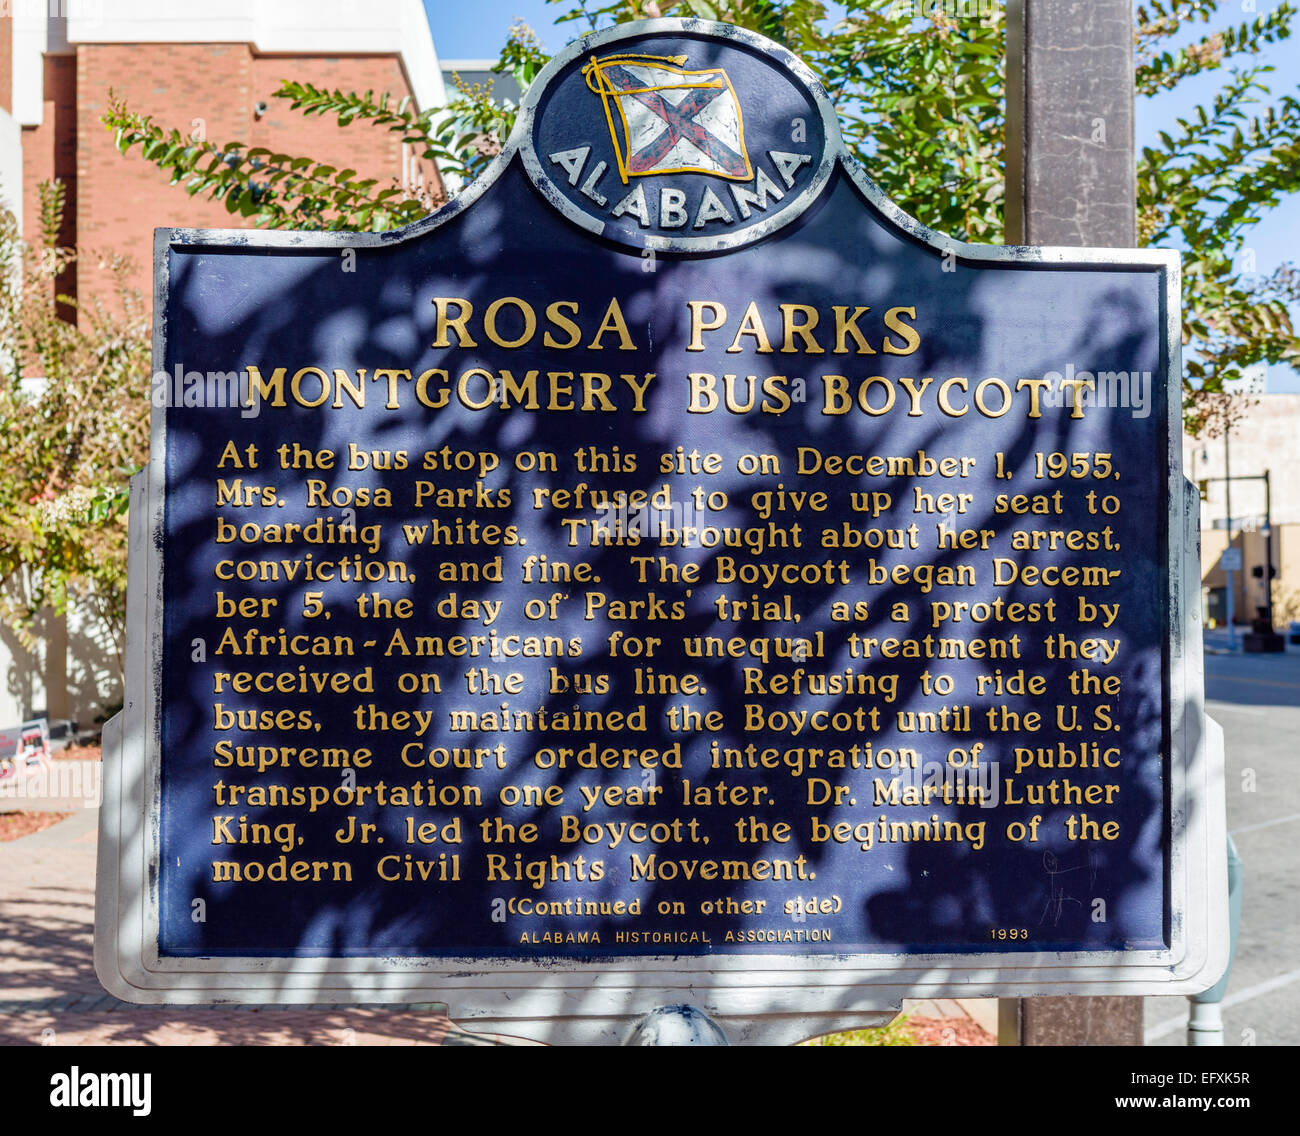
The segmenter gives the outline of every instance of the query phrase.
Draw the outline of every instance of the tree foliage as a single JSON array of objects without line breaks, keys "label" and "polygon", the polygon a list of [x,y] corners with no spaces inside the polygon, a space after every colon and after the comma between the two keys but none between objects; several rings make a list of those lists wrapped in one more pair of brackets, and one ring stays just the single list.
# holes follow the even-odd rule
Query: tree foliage
[{"label": "tree foliage", "polygon": [[[1300,187],[1300,103],[1293,94],[1283,94],[1275,104],[1253,111],[1271,92],[1262,79],[1271,68],[1256,64],[1233,67],[1220,92],[1172,129],[1158,132],[1160,145],[1144,148],[1138,158],[1138,219],[1140,244],[1181,248],[1184,274],[1185,420],[1191,433],[1216,432],[1228,422],[1232,402],[1222,397],[1223,383],[1242,378],[1267,362],[1300,365],[1300,346],[1288,308],[1300,300],[1294,268],[1287,264],[1267,278],[1257,273],[1249,232],[1267,212]],[[1205,35],[1194,44],[1174,52],[1159,47],[1187,22],[1207,22],[1219,5],[1203,0],[1158,1],[1137,9],[1137,90],[1147,96],[1173,87],[1186,78],[1222,66],[1232,57],[1254,55],[1266,44],[1289,35],[1296,10],[1286,3],[1249,23]]]},{"label": "tree foliage", "polygon": [[[1300,346],[1288,308],[1300,300],[1295,271],[1288,265],[1265,279],[1254,271],[1249,232],[1269,210],[1300,187],[1300,102],[1289,92],[1267,106],[1266,67],[1253,60],[1262,47],[1290,36],[1297,10],[1290,2],[1237,25],[1210,27],[1229,7],[1218,0],[1150,0],[1135,10],[1136,90],[1141,98],[1152,98],[1197,75],[1222,69],[1227,73],[1220,93],[1137,155],[1139,244],[1178,247],[1184,254],[1185,421],[1192,433],[1221,424],[1224,385],[1267,363],[1300,364]],[[845,0],[846,17],[831,27],[821,0],[548,0],[563,7],[556,21],[580,33],[636,19],[683,15],[735,23],[777,40],[804,58],[822,79],[839,112],[845,143],[888,194],[927,226],[967,241],[997,242],[1004,231],[1005,30],[1001,4],[918,4],[908,0]],[[261,226],[381,230],[409,222],[438,204],[305,158],[182,137],[114,102],[105,118],[124,154],[136,146],[190,193],[208,195]],[[511,131],[517,107],[461,83],[449,106],[419,112],[403,101],[285,81],[276,93],[304,114],[331,115],[343,126],[358,122],[394,132],[461,182],[479,175]],[[548,59],[526,27],[515,25],[496,68],[527,87]],[[1184,46],[1171,46],[1201,26],[1205,30]]]},{"label": "tree foliage", "polygon": [[[36,242],[23,241],[13,212],[0,210],[0,615],[28,648],[34,646],[39,614],[48,607],[62,614],[73,601],[97,619],[121,662],[125,625],[127,480],[147,459],[150,343],[149,314],[143,295],[125,285],[129,265],[113,256],[98,257],[57,244],[65,199],[60,182],[40,185],[41,234]],[[96,300],[73,300],[60,290],[74,264],[78,266],[82,293],[93,278],[107,278]]]}]

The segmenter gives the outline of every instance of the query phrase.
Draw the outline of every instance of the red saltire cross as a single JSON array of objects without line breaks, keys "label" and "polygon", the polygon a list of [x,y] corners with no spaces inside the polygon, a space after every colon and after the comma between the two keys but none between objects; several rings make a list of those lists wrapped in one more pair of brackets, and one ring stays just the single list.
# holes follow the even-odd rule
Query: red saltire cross
[{"label": "red saltire cross", "polygon": [[[744,178],[749,174],[746,159],[696,121],[695,117],[721,94],[730,90],[725,86],[693,89],[675,106],[658,93],[639,91],[631,96],[665,122],[666,129],[634,154],[629,150],[627,168],[629,173],[644,174],[650,172],[671,150],[678,140],[685,138],[732,176]],[[604,73],[613,86],[627,92],[645,86],[642,81],[619,66],[605,68]]]}]

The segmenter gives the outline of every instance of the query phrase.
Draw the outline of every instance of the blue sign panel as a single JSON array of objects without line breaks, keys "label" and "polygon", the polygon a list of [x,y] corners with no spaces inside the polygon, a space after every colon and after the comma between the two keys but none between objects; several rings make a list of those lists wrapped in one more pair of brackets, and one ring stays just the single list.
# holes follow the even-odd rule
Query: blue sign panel
[{"label": "blue sign panel", "polygon": [[1189,931],[1174,917],[1187,891],[1181,561],[1176,255],[972,247],[932,234],[891,205],[841,150],[833,111],[816,79],[783,50],[735,29],[662,21],[584,39],[555,60],[530,92],[515,134],[492,170],[443,210],[405,232],[370,237],[166,231],[159,242],[165,326],[159,366],[176,388],[156,417],[157,607],[149,690],[157,711],[156,948],[161,967],[193,960],[400,960],[853,959],[963,958],[1088,967],[1136,957],[1176,971]]}]

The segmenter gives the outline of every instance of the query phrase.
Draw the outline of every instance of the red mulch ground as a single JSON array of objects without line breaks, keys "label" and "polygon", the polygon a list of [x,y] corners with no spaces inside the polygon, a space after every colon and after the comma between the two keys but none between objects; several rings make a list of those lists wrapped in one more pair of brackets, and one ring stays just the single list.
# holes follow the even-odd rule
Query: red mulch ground
[{"label": "red mulch ground", "polygon": [[72,815],[68,812],[36,811],[17,811],[0,812],[0,842],[12,841],[50,827]]},{"label": "red mulch ground", "polygon": [[915,1036],[918,1044],[934,1046],[948,1045],[965,1046],[991,1046],[997,1044],[996,1039],[973,1020],[965,1018],[938,1019],[919,1017],[908,1017],[906,1028]]},{"label": "red mulch ground", "polygon": [[54,760],[101,760],[101,745],[72,745],[56,752],[51,755]]}]

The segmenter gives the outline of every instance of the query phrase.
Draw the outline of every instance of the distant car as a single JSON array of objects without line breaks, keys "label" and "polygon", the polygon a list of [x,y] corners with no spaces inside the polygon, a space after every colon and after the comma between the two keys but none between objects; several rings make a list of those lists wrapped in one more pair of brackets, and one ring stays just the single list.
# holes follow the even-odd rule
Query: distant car
[{"label": "distant car", "polygon": [[29,775],[36,768],[47,768],[50,755],[50,744],[48,722],[43,718],[26,722],[19,726],[0,729],[0,780]]}]

